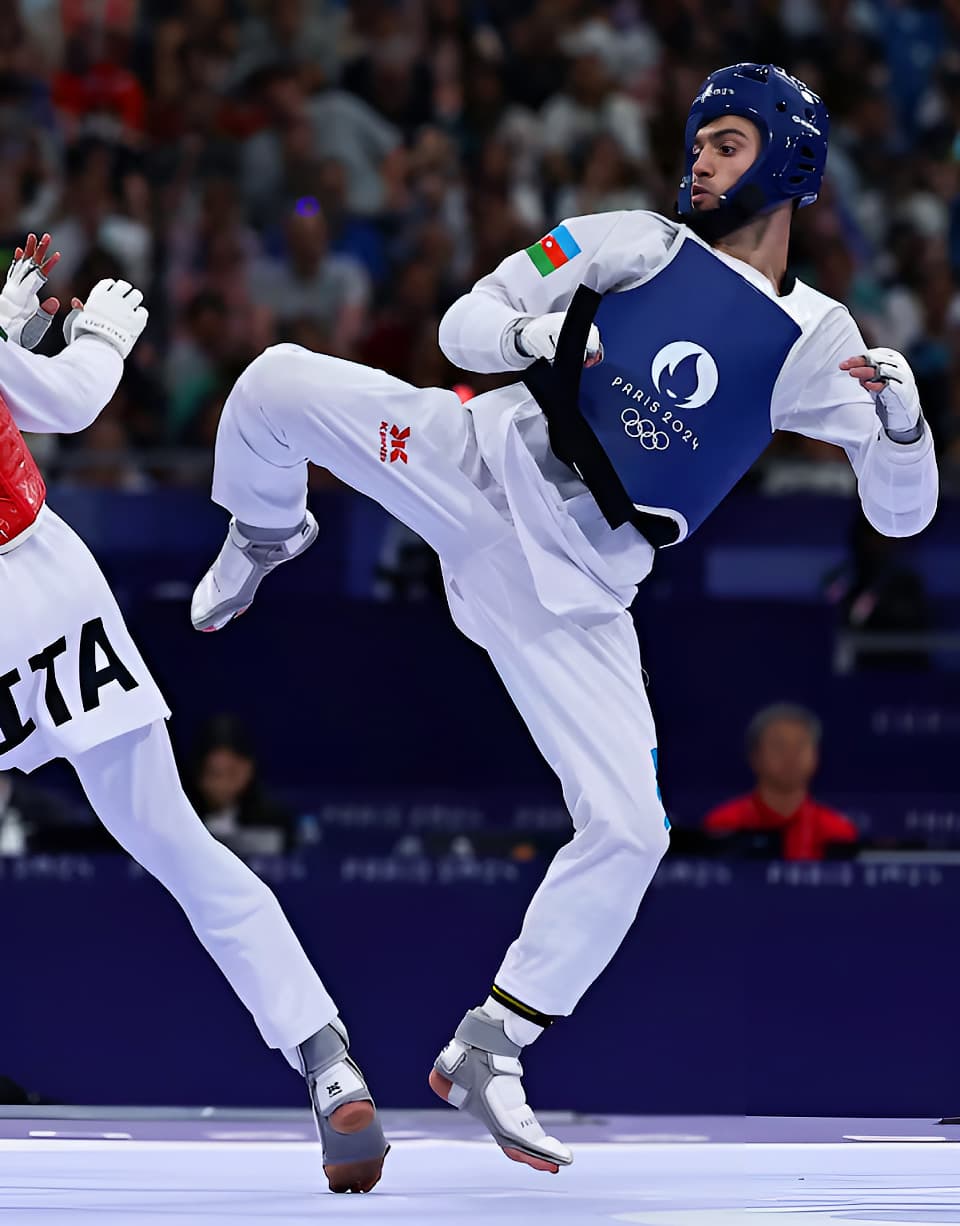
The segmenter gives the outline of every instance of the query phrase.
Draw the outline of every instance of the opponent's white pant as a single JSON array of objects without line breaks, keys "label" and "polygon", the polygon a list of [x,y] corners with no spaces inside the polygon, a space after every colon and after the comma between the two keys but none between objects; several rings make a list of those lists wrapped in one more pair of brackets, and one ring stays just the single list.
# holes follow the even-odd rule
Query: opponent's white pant
[{"label": "opponent's white pant", "polygon": [[268,1045],[288,1052],[336,1017],[337,1009],[312,967],[272,892],[246,865],[208,832],[182,790],[165,724],[161,721],[119,736],[75,756],[73,764],[93,809],[116,840],[176,898],[199,939],[250,1012]]},{"label": "opponent's white pant", "polygon": [[514,527],[495,508],[498,493],[478,453],[471,414],[451,391],[414,388],[380,371],[283,344],[266,351],[247,368],[228,398],[218,432],[212,497],[244,523],[267,527],[296,527],[305,510],[307,459],[325,467],[352,487],[369,496],[423,537],[441,556],[456,624],[486,649],[543,755],[560,777],[576,835],[555,857],[527,912],[521,934],[508,951],[495,982],[507,992],[546,1014],[568,1014],[620,945],[668,843],[664,811],[658,797],[654,755],[656,734],[643,682],[636,634],[628,612],[589,628],[547,611],[539,600]]}]

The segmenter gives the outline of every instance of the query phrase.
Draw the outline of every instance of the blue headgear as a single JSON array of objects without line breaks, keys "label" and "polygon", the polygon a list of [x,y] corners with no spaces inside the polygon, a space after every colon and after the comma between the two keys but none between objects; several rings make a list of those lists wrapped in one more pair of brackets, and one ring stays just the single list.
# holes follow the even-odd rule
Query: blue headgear
[{"label": "blue headgear", "polygon": [[[817,201],[827,155],[829,117],[821,100],[804,83],[772,64],[739,63],[713,72],[702,85],[691,107],[685,130],[685,170],[680,186],[677,207],[679,218],[700,232],[707,228],[710,237],[719,237],[783,202],[796,199],[800,208]],[[720,207],[699,213],[692,208],[693,157],[692,151],[697,131],[706,124],[727,114],[747,117],[758,126],[763,144],[754,164],[721,199]]]}]

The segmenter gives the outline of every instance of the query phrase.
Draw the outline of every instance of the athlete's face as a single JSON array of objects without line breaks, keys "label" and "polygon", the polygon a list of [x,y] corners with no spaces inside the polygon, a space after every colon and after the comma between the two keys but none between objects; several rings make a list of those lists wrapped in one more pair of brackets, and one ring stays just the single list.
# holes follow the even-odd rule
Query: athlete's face
[{"label": "athlete's face", "polygon": [[818,753],[815,738],[806,724],[796,720],[781,719],[773,722],[765,728],[751,756],[751,763],[759,783],[785,790],[795,790],[807,787],[817,769]]},{"label": "athlete's face", "polygon": [[693,208],[698,211],[718,208],[721,197],[736,183],[755,161],[761,150],[762,140],[759,128],[750,120],[741,116],[725,115],[703,126],[696,134],[693,149],[694,154],[692,196]]}]

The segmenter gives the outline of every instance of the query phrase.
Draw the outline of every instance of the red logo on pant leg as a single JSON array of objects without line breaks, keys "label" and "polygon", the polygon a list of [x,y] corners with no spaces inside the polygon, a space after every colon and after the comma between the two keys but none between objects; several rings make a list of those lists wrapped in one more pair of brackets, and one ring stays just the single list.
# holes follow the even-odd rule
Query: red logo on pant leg
[{"label": "red logo on pant leg", "polygon": [[397,425],[388,425],[386,421],[380,421],[380,462],[387,462],[389,453],[389,462],[393,463],[399,460],[405,464],[409,462],[406,447],[411,432],[409,426],[401,430]]},{"label": "red logo on pant leg", "polygon": [[410,427],[405,428],[401,431],[395,424],[391,429],[390,433],[392,442],[392,447],[390,455],[390,462],[392,463],[399,460],[406,464],[408,461],[408,456],[406,450],[406,445],[410,435]]}]

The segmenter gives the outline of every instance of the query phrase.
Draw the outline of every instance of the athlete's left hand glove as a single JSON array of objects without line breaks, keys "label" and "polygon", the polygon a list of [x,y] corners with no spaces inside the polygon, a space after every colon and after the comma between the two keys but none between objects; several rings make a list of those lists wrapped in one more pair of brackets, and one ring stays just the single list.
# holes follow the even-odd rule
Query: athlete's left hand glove
[{"label": "athlete's left hand glove", "polygon": [[839,365],[860,382],[865,389],[875,394],[876,411],[885,430],[892,439],[899,442],[915,441],[922,433],[921,409],[915,377],[905,357],[892,349],[879,347],[868,350],[865,354],[847,359]]},{"label": "athlete's left hand glove", "polygon": [[143,293],[124,280],[103,279],[90,292],[84,305],[74,300],[73,309],[64,321],[63,330],[68,344],[72,343],[79,335],[88,334],[96,337],[111,345],[126,359],[145,327],[148,319],[148,311],[142,305]]},{"label": "athlete's left hand glove", "polygon": [[[558,311],[535,317],[520,318],[513,326],[513,344],[516,351],[521,357],[531,359],[544,358],[552,362],[555,358],[560,332],[566,317],[566,312]],[[584,366],[590,368],[603,360],[603,349],[597,325],[591,324],[588,335],[584,357]]]},{"label": "athlete's left hand glove", "polygon": [[7,339],[28,349],[33,349],[43,338],[59,308],[59,299],[51,297],[40,303],[39,294],[47,280],[50,271],[61,257],[59,251],[49,256],[50,235],[46,233],[38,243],[35,235],[30,234],[23,248],[17,248],[0,295],[0,328]]}]

